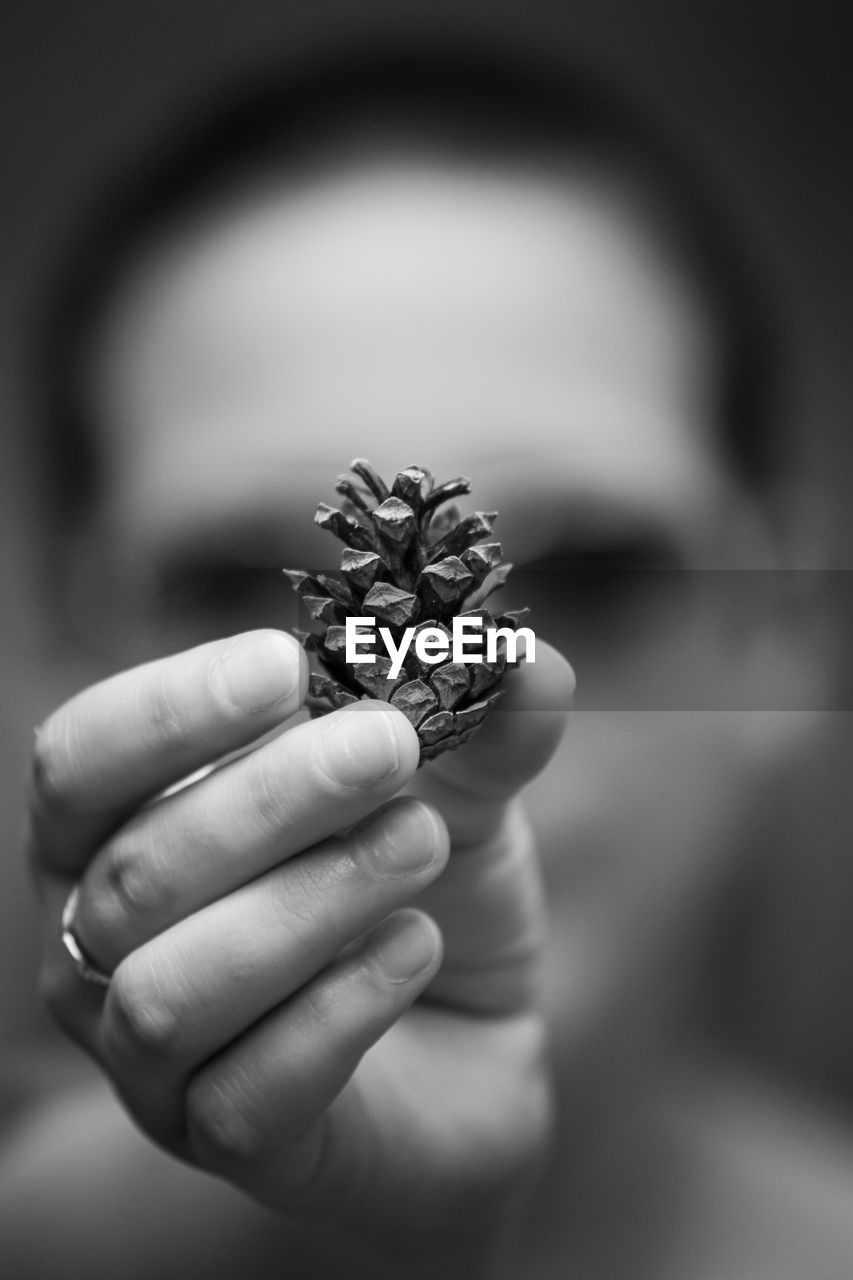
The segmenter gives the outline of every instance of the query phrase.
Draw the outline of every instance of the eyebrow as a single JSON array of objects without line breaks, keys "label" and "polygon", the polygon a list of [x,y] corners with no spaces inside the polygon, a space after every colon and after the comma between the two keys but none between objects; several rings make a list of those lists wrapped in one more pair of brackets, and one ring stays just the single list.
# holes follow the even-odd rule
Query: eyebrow
[{"label": "eyebrow", "polygon": [[[581,484],[518,487],[519,460],[515,458],[485,465],[483,482],[464,504],[466,508],[493,506],[500,512],[494,536],[504,543],[506,556],[518,565],[540,559],[600,550],[638,562],[672,564],[681,549],[688,550],[687,530],[673,511],[657,506],[652,495],[615,493]],[[297,513],[285,498],[274,502],[268,493],[260,495],[257,505],[242,505],[232,510],[201,512],[199,520],[186,518],[160,530],[146,551],[156,563],[175,569],[213,564],[254,569],[290,567],[295,564],[329,571],[338,567],[339,544],[318,530],[302,506]]]}]

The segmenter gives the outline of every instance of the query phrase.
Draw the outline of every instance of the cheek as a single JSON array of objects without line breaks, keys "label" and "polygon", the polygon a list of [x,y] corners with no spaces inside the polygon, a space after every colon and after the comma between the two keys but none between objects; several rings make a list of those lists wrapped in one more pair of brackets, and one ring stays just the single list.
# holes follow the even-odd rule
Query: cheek
[{"label": "cheek", "polygon": [[623,589],[618,606],[601,616],[592,609],[577,611],[571,624],[563,618],[562,636],[579,681],[574,710],[558,756],[532,793],[544,851],[557,891],[577,893],[583,883],[602,895],[655,893],[665,900],[675,883],[683,888],[709,876],[722,861],[745,800],[747,743],[741,642],[733,643],[726,624],[727,609],[707,591],[702,575],[644,575],[629,601]]},{"label": "cheek", "polygon": [[558,756],[527,793],[544,860],[551,920],[550,997],[557,1036],[587,1034],[591,1024],[623,1025],[660,1004],[669,1007],[678,997],[695,948],[706,935],[703,924],[727,875],[746,798],[737,714],[712,712],[576,712]]},{"label": "cheek", "polygon": [[618,877],[633,881],[665,884],[670,875],[680,878],[708,863],[716,864],[725,857],[725,848],[745,802],[747,790],[741,746],[744,713],[729,711],[582,711],[575,711],[557,757],[527,793],[551,875],[569,889],[581,881],[580,863],[593,883]]}]

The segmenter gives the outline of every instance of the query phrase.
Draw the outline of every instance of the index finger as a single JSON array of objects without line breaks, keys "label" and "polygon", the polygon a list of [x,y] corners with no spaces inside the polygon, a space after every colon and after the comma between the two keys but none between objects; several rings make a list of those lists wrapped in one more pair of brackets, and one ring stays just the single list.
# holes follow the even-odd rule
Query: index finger
[{"label": "index finger", "polygon": [[103,840],[130,811],[187,775],[256,740],[293,714],[304,701],[308,678],[307,658],[296,640],[284,633],[263,629],[212,643],[120,673],[78,694],[52,714],[37,731],[33,755],[29,808],[31,852],[43,866],[60,872],[79,867],[82,855]]}]

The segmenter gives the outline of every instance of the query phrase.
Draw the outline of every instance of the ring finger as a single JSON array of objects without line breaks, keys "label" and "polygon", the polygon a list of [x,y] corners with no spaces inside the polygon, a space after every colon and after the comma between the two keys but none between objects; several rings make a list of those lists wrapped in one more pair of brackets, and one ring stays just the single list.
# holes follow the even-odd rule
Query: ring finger
[{"label": "ring finger", "polygon": [[174,1142],[182,1124],[183,1092],[187,1075],[314,978],[352,942],[422,890],[444,868],[450,847],[446,829],[437,814],[419,801],[396,800],[344,837],[333,837],[170,928],[122,962],[112,979],[93,1049],[107,1067],[137,1118],[160,1141]]}]

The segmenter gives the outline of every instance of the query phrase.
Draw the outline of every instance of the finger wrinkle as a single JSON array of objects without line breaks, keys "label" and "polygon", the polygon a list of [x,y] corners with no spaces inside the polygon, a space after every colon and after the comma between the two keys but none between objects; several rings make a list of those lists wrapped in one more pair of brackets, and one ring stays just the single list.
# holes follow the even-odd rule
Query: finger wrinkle
[{"label": "finger wrinkle", "polygon": [[[244,803],[247,819],[260,837],[279,836],[284,828],[292,824],[295,818],[294,807],[283,768],[273,766],[274,754],[262,750],[248,758],[246,783],[248,796],[248,805]],[[238,792],[243,790],[244,780],[241,776],[237,784]]]},{"label": "finger wrinkle", "polygon": [[134,711],[130,718],[130,723],[137,725],[139,744],[147,752],[151,750],[173,752],[184,745],[188,735],[187,715],[183,703],[183,697],[174,690],[169,667],[164,665],[154,689],[150,689],[147,682],[140,682],[137,688]]}]

